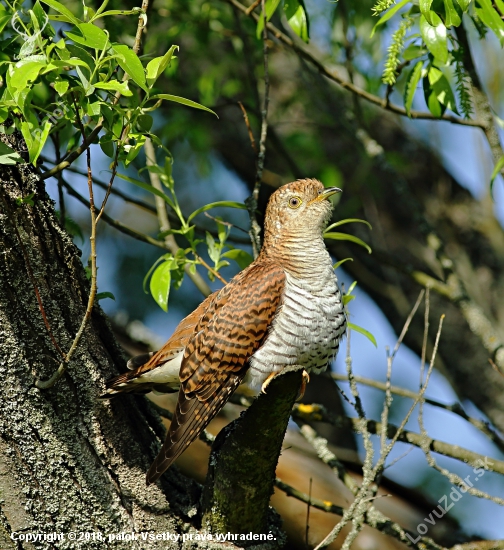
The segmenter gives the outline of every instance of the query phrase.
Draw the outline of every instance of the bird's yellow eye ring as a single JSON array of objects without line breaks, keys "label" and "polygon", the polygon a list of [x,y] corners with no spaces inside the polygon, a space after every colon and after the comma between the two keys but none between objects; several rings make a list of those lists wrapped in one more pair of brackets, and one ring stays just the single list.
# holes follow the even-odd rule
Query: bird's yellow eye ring
[{"label": "bird's yellow eye ring", "polygon": [[297,196],[292,196],[294,197],[290,197],[288,201],[288,204],[290,208],[295,209],[299,208],[301,206],[302,202],[301,198]]}]

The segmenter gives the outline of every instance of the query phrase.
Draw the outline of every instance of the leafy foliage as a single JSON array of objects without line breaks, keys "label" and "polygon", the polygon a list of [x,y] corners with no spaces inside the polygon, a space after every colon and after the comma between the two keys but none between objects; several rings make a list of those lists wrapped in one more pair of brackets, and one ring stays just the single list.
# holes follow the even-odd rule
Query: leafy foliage
[{"label": "leafy foliage", "polygon": [[[434,116],[441,117],[447,108],[458,114],[455,98],[448,77],[448,69],[452,68],[455,75],[455,81],[460,109],[465,118],[470,118],[472,111],[467,72],[463,64],[463,50],[459,44],[457,49],[449,46],[456,41],[450,33],[450,28],[461,26],[463,13],[468,13],[475,22],[482,36],[488,28],[496,34],[504,46],[504,5],[500,2],[493,4],[488,0],[473,2],[469,0],[446,0],[440,1],[422,0],[418,3],[405,0],[399,3],[379,2],[373,9],[375,14],[385,11],[373,29],[373,34],[379,26],[383,25],[401,15],[403,19],[392,37],[382,77],[384,83],[390,86],[395,84],[397,67],[400,63],[400,55],[407,39],[412,41],[403,53],[404,64],[415,59],[419,59],[408,75],[404,95],[405,110],[410,114],[415,93],[420,80],[422,77],[425,98],[428,108]],[[408,37],[407,32],[412,26],[414,31]]]}]

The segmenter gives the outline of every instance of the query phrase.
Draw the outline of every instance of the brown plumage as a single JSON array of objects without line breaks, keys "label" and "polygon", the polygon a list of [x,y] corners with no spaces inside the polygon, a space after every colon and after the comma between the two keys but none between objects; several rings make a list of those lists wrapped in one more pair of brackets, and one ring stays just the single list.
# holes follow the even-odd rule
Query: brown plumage
[{"label": "brown plumage", "polygon": [[173,462],[201,432],[221,409],[242,381],[254,387],[262,386],[289,364],[318,372],[326,368],[328,361],[335,355],[346,325],[341,299],[329,256],[323,242],[322,233],[329,219],[332,207],[327,199],[340,189],[326,189],[316,180],[301,180],[282,187],[271,196],[266,212],[264,243],[260,256],[225,286],[205,299],[199,307],[182,321],[166,344],[144,364],[107,382],[107,397],[123,392],[145,392],[153,389],[169,391],[180,385],[176,411],[163,447],[147,473],[147,484],[155,482]]}]

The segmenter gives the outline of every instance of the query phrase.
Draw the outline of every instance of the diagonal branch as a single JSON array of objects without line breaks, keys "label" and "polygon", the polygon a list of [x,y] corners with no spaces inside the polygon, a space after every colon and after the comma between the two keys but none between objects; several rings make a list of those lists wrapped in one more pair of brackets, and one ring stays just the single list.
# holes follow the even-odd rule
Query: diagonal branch
[{"label": "diagonal branch", "polygon": [[[343,88],[362,98],[363,99],[384,109],[403,116],[409,116],[404,108],[389,102],[386,98],[381,98],[362,89],[351,82],[346,80],[328,67],[302,46],[297,43],[271,23],[267,23],[266,27],[278,40],[293,50],[297,54],[316,68],[322,75],[335,82]],[[418,111],[410,111],[409,117],[413,119],[434,120],[443,120],[455,124],[479,128],[486,131],[488,125],[483,122],[472,120],[467,120],[451,115],[444,115],[441,117],[436,117],[430,113]],[[251,16],[256,22],[260,19],[256,13],[252,12],[248,14],[248,8],[237,0],[225,0],[246,15]]]}]

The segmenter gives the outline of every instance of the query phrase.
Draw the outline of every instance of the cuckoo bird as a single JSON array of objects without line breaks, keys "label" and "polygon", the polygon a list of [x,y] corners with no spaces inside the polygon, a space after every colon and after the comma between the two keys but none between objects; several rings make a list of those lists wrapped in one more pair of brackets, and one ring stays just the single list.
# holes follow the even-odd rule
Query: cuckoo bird
[{"label": "cuckoo bird", "polygon": [[332,206],[329,198],[341,190],[334,187],[325,188],[320,181],[305,178],[281,187],[270,196],[265,215],[263,247],[257,259],[222,288],[206,298],[197,309],[182,320],[169,340],[158,352],[134,359],[128,364],[132,370],[107,381],[106,398],[124,392],[179,391],[175,413],[162,448],[147,474],[147,484],[155,482],[173,462],[203,430],[241,384],[264,390],[271,379],[287,367],[295,367],[316,373],[323,371],[335,356],[346,329],[346,317],[331,259],[323,240],[323,232],[331,216]]}]

